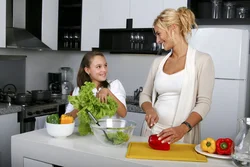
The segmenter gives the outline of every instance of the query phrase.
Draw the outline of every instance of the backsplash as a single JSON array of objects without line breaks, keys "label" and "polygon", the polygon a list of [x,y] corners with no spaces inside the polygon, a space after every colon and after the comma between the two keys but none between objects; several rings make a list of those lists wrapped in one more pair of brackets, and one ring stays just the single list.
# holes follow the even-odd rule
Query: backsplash
[{"label": "backsplash", "polygon": [[[59,72],[60,67],[71,67],[73,70],[73,84],[76,85],[76,78],[80,63],[85,52],[69,51],[42,51],[42,52],[30,50],[4,49],[0,49],[0,55],[23,55],[27,56],[26,61],[26,75],[25,82],[26,80],[25,89],[27,90],[48,89],[48,72]],[[140,86],[143,86],[145,81],[151,64],[156,55],[145,55],[123,54],[114,54],[104,53],[106,57],[108,63],[109,69],[109,74],[108,79],[112,80],[119,79],[122,83],[126,91],[127,95],[133,95],[134,90]]]}]

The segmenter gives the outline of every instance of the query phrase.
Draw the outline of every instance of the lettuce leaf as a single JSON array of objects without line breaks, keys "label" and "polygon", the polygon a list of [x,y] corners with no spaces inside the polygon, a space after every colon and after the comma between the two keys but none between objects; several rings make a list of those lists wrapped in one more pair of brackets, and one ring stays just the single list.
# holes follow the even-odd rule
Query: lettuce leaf
[{"label": "lettuce leaf", "polygon": [[107,103],[101,103],[98,98],[95,97],[92,91],[95,87],[95,84],[91,82],[85,82],[85,84],[80,88],[78,96],[69,96],[68,98],[69,102],[73,105],[75,109],[79,110],[78,115],[79,122],[79,126],[78,130],[81,136],[82,135],[86,135],[92,133],[90,126],[90,122],[93,120],[88,116],[86,110],[89,110],[97,120],[107,116],[110,117],[114,116],[117,110],[118,106],[118,105],[114,99],[112,99],[109,95],[107,98]]}]

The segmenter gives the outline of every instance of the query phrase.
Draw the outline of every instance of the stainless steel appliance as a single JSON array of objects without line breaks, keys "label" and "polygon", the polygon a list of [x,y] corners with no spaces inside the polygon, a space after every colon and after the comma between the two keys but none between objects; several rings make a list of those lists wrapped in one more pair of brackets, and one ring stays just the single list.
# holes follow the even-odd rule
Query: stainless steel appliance
[{"label": "stainless steel appliance", "polygon": [[53,100],[49,102],[43,102],[41,101],[27,105],[22,105],[22,111],[20,112],[19,113],[20,129],[20,133],[24,133],[27,132],[32,131],[35,129],[35,125],[36,117],[49,115],[51,114],[55,114],[55,113],[59,114],[59,104],[55,101]]}]

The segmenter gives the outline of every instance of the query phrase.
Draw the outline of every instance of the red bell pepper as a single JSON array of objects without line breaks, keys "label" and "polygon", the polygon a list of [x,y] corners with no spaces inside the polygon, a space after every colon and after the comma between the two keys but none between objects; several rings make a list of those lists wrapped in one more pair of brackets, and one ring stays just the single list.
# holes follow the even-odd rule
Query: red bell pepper
[{"label": "red bell pepper", "polygon": [[155,134],[150,136],[149,135],[148,143],[151,148],[158,150],[169,150],[170,148],[170,144],[166,143],[168,142],[164,143],[161,143],[160,139],[159,141],[157,135]]},{"label": "red bell pepper", "polygon": [[234,148],[233,149],[234,145],[233,141],[229,138],[220,138],[216,140],[216,150],[217,154],[224,155],[230,155]]}]

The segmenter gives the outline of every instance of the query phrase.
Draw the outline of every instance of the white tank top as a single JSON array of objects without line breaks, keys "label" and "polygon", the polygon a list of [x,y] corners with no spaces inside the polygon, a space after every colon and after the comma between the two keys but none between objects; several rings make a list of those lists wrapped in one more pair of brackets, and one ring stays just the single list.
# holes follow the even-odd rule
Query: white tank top
[{"label": "white tank top", "polygon": [[155,83],[155,89],[158,95],[158,97],[154,106],[156,110],[159,117],[159,119],[158,123],[162,128],[153,133],[159,133],[162,129],[163,128],[167,128],[172,127],[172,126],[175,116],[177,109],[178,104],[182,86],[182,84],[184,77],[184,70],[180,71],[170,75],[163,72],[163,70],[160,70],[156,75],[154,85]]}]

